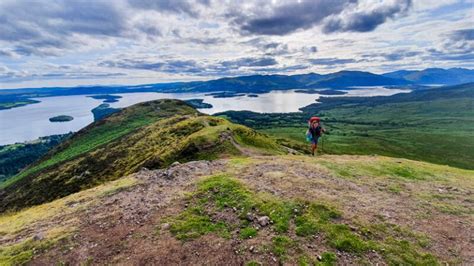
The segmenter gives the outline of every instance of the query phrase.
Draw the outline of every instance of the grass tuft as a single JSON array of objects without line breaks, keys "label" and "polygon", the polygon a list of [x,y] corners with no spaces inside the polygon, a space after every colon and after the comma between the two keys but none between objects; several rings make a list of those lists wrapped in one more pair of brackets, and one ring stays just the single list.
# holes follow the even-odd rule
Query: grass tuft
[{"label": "grass tuft", "polygon": [[258,231],[255,228],[251,227],[247,227],[240,230],[240,236],[243,240],[244,239],[254,238],[257,234]]}]

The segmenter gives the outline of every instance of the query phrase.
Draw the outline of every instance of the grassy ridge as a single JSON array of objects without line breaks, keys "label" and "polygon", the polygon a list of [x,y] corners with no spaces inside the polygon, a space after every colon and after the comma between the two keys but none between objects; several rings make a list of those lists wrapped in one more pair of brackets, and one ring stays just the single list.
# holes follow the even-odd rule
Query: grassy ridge
[{"label": "grassy ridge", "polygon": [[224,119],[203,115],[181,101],[173,100],[161,100],[139,104],[115,114],[80,131],[42,160],[6,182],[0,192],[5,195],[0,204],[0,211],[10,208],[19,208],[52,200],[135,172],[143,167],[152,168],[162,168],[176,161],[205,160],[215,159],[224,156],[239,155],[244,150],[256,150],[260,153],[276,154],[285,152],[274,140],[243,126],[233,124]]},{"label": "grassy ridge", "polygon": [[145,103],[137,105],[131,108],[125,109],[119,113],[87,127],[75,134],[73,138],[62,144],[43,160],[36,164],[31,166],[12,178],[8,179],[6,182],[0,183],[0,189],[6,187],[27,176],[62,162],[70,160],[82,154],[92,151],[97,148],[121,137],[143,126],[153,122],[173,115],[186,114],[194,114],[196,111],[190,107],[181,103],[177,107],[172,107],[178,103],[175,101],[163,101],[156,105]]}]

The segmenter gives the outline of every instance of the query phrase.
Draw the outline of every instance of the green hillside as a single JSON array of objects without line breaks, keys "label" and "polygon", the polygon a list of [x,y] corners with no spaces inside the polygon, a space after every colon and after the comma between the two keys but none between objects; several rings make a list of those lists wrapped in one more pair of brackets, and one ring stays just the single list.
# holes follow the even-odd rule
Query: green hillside
[{"label": "green hillside", "polygon": [[300,113],[262,114],[250,112],[225,112],[217,115],[226,117],[235,122],[257,129],[262,132],[281,138],[294,140],[293,146],[307,147],[304,134],[307,127],[307,119],[314,115],[320,116],[329,133],[323,138],[322,148],[325,153],[338,154],[375,154],[413,159],[454,166],[469,169],[474,169],[474,83],[418,91],[390,96],[370,97],[341,97],[321,98],[318,103],[302,108]]},{"label": "green hillside", "polygon": [[0,194],[3,198],[0,203],[0,211],[43,203],[99,184],[134,172],[143,167],[150,168],[163,168],[176,161],[184,161],[216,158],[231,155],[237,155],[257,149],[259,153],[281,153],[285,151],[275,141],[243,126],[235,125],[224,119],[203,115],[183,102],[175,100],[158,100],[134,105],[91,125],[80,131],[51,152],[43,159],[1,184]]}]

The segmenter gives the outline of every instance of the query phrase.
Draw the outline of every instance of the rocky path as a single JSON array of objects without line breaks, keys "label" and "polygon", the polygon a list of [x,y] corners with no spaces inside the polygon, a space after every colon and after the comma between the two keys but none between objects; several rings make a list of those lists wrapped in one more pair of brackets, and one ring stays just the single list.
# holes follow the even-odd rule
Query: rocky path
[{"label": "rocky path", "polygon": [[[464,263],[474,263],[473,215],[457,215],[441,212],[417,197],[417,193],[439,191],[439,184],[426,182],[407,182],[403,193],[388,193],[385,188],[388,184],[379,179],[361,176],[355,179],[339,177],[322,162],[333,157],[311,158],[300,156],[255,156],[250,158],[242,158],[210,161],[198,161],[182,164],[176,163],[167,169],[157,170],[142,170],[131,176],[139,181],[133,186],[109,195],[102,196],[98,201],[83,208],[77,208],[73,212],[36,222],[17,234],[15,238],[3,239],[0,243],[4,245],[33,236],[39,236],[53,226],[73,224],[76,229],[70,236],[46,252],[37,254],[31,262],[32,265],[48,265],[62,263],[73,265],[87,264],[154,265],[174,264],[189,265],[241,265],[255,256],[268,264],[278,264],[274,257],[262,254],[258,256],[247,250],[242,254],[236,254],[236,247],[242,247],[242,241],[238,239],[224,239],[211,234],[201,237],[198,241],[182,242],[176,239],[166,230],[160,230],[166,217],[176,214],[187,207],[185,199],[186,193],[195,190],[196,181],[201,177],[225,172],[239,179],[254,191],[267,193],[284,198],[301,198],[332,203],[343,211],[345,220],[350,224],[355,221],[397,224],[428,235],[431,239],[429,250],[445,260],[455,260],[460,257]],[[471,187],[459,188],[459,200],[467,200],[472,194]],[[343,262],[350,263],[353,258],[340,253]],[[248,240],[249,247],[258,244]]]}]

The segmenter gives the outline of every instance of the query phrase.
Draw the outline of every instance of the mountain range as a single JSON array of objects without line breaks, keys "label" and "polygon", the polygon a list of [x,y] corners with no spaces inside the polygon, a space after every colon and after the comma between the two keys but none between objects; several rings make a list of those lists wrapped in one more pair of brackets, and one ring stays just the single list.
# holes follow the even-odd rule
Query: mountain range
[{"label": "mountain range", "polygon": [[425,84],[450,85],[466,83],[473,81],[474,74],[474,70],[459,68],[441,69],[443,68],[430,68],[422,70],[403,70],[391,72],[383,74],[383,76],[396,79],[403,79],[412,82],[416,84]]},{"label": "mountain range", "polygon": [[313,73],[293,75],[257,75],[233,77],[229,77],[206,81],[163,83],[128,86],[89,86],[67,87],[12,89],[0,90],[0,102],[12,101],[20,99],[27,99],[33,97],[43,97],[69,95],[102,94],[137,92],[210,92],[219,91],[257,93],[267,92],[273,90],[306,89],[322,88],[337,89],[348,89],[359,86],[408,86],[413,89],[423,88],[423,85],[449,85],[474,82],[474,70],[461,68],[442,69],[437,67],[423,70],[403,70],[381,74],[359,71],[343,71],[327,74],[321,74]]}]

